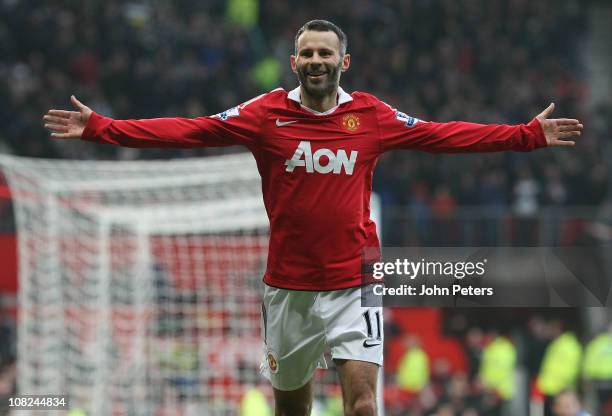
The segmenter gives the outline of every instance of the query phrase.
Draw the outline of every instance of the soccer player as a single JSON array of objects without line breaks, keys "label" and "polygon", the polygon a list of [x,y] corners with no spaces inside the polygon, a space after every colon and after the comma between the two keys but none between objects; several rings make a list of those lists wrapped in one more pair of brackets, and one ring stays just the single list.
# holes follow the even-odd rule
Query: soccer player
[{"label": "soccer player", "polygon": [[382,311],[380,307],[361,307],[361,287],[366,281],[362,279],[362,251],[368,247],[378,247],[379,243],[369,207],[374,167],[380,154],[395,149],[413,149],[431,152],[463,152],[528,151],[547,146],[573,146],[571,139],[581,134],[582,126],[576,119],[548,119],[554,108],[553,103],[526,125],[485,125],[463,122],[440,123],[423,121],[400,112],[371,95],[363,92],[346,93],[339,85],[341,73],[349,69],[351,57],[347,52],[347,38],[340,28],[328,21],[314,20],[305,24],[295,36],[295,55],[290,55],[290,64],[301,85],[288,92],[279,88],[216,115],[192,119],[168,118],[137,120],[114,120],[96,113],[72,96],[71,101],[77,111],[49,110],[43,120],[52,137],[110,143],[129,147],[189,147],[243,145],[254,155],[262,180],[263,196],[271,228],[262,310],[265,357],[261,368],[273,384],[276,414],[294,416],[310,414],[313,394],[312,376],[316,367],[326,365],[322,353],[329,346],[338,370],[346,415],[376,415],[376,381],[383,354]]}]

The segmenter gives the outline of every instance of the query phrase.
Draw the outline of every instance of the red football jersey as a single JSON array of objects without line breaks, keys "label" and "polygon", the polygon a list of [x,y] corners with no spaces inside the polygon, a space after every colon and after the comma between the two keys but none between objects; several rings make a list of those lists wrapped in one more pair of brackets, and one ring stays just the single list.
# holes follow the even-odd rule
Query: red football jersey
[{"label": "red football jersey", "polygon": [[362,285],[362,252],[365,247],[379,247],[375,224],[370,219],[370,200],[373,172],[378,158],[383,152],[394,149],[414,149],[432,152],[488,152],[509,150],[527,151],[547,145],[539,122],[535,119],[526,125],[486,125],[462,122],[435,123],[418,120],[394,109],[370,94],[358,92],[348,94],[339,88],[338,106],[324,113],[319,113],[300,105],[300,89],[289,91],[277,89],[217,115],[192,119],[180,118],[165,118],[141,120],[115,120],[93,113],[83,133],[83,140],[110,143],[133,147],[187,147],[245,145],[254,155],[262,181],[263,195],[271,230],[267,268],[264,280],[268,285],[289,289],[312,290],[332,290]]}]

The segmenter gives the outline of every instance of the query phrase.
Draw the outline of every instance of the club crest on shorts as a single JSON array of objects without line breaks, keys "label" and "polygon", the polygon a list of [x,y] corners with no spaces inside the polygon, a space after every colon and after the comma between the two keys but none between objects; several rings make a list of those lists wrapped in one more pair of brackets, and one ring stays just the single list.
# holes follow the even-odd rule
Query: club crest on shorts
[{"label": "club crest on shorts", "polygon": [[278,362],[276,357],[273,351],[268,351],[267,356],[267,360],[268,366],[272,374],[273,373],[277,373],[278,371]]},{"label": "club crest on shorts", "polygon": [[342,124],[344,128],[350,131],[354,131],[358,129],[360,125],[360,120],[358,116],[355,114],[351,113],[346,115],[342,118]]}]

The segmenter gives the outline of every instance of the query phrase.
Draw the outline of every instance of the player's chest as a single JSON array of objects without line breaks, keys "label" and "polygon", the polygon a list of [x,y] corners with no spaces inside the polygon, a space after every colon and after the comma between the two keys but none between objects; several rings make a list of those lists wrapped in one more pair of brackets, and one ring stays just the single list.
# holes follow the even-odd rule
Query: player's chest
[{"label": "player's chest", "polygon": [[270,113],[264,122],[262,140],[260,147],[269,157],[282,159],[291,165],[291,160],[308,168],[334,172],[359,163],[368,163],[375,159],[378,155],[380,148],[376,122],[371,114],[350,112],[336,115],[318,117],[296,113]]}]

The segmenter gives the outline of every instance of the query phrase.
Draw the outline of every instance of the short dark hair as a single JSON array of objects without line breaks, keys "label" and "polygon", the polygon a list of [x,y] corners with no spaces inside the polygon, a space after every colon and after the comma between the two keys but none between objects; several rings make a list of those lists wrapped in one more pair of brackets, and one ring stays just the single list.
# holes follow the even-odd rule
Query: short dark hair
[{"label": "short dark hair", "polygon": [[340,44],[340,54],[343,55],[346,53],[348,40],[346,34],[336,25],[330,21],[317,19],[318,20],[312,20],[304,24],[298,31],[296,35],[294,44],[295,52],[297,55],[298,43],[298,39],[304,32],[309,30],[314,31],[318,31],[323,32],[330,31],[334,32],[337,36],[339,40]]}]

